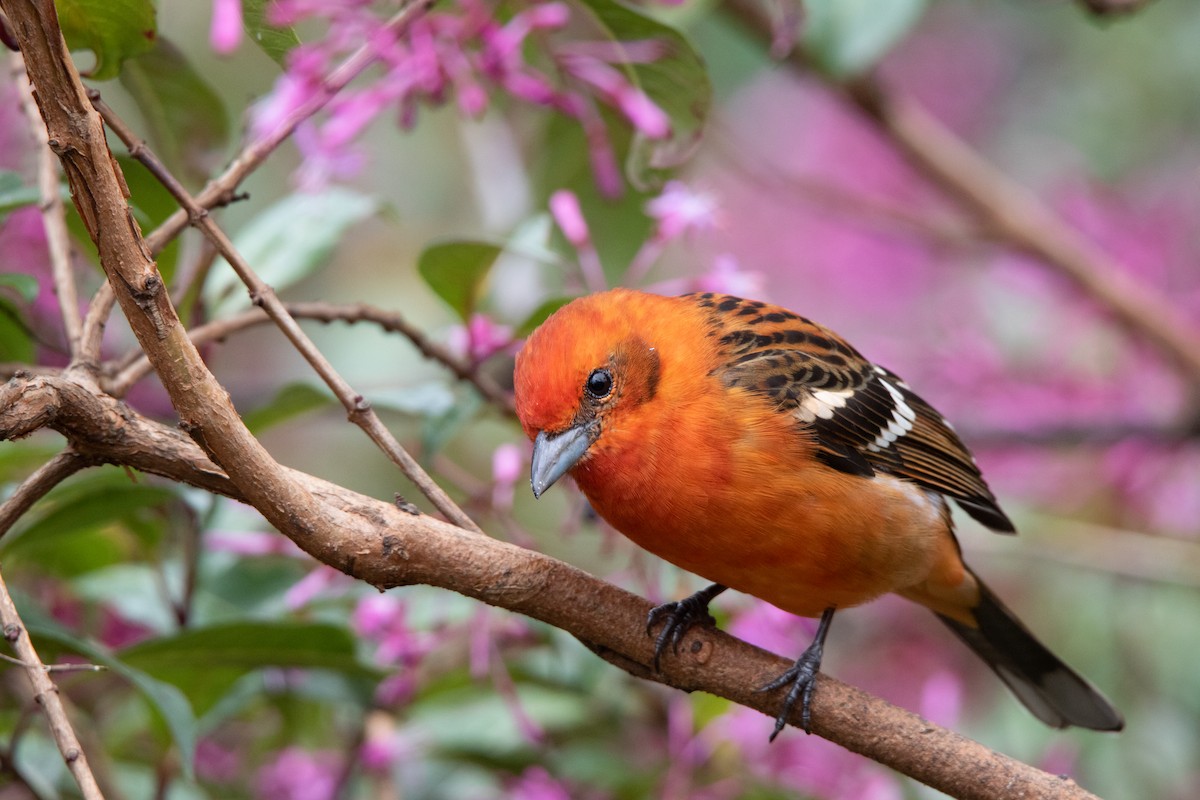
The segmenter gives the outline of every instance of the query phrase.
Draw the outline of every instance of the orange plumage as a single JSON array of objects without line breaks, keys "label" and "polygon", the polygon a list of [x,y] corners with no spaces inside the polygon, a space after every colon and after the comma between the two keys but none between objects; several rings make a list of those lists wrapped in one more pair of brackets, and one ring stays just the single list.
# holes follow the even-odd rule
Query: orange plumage
[{"label": "orange plumage", "polygon": [[964,446],[945,420],[891,373],[870,363],[833,332],[782,308],[729,296],[705,294],[665,297],[618,289],[573,301],[536,330],[516,359],[516,409],[526,433],[535,440],[533,487],[538,495],[568,470],[600,515],[638,545],[718,585],[705,594],[657,609],[651,620],[669,618],[658,645],[677,640],[723,586],[743,591],[800,616],[823,616],[817,641],[779,684],[795,682],[776,731],[794,700],[807,702],[831,614],[893,591],[930,608],[995,670],[1037,716],[1051,725],[1119,729],[1122,718],[1101,695],[1035,640],[964,564],[953,532],[947,498],[998,532],[1013,531]]}]

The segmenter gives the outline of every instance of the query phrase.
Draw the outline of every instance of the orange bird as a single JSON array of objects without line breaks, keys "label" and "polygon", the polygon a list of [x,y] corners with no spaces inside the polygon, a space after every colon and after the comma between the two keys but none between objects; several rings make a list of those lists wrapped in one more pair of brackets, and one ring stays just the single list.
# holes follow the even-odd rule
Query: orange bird
[{"label": "orange bird", "polygon": [[993,531],[1015,532],[966,449],[948,422],[896,375],[870,362],[832,331],[780,307],[712,293],[668,297],[618,289],[575,300],[555,313],[531,335],[515,361],[516,410],[526,433],[534,442],[531,486],[536,497],[569,472],[601,516],[639,546],[714,583],[708,589],[651,611],[646,630],[665,620],[656,642],[656,666],[667,645],[677,646],[691,624],[710,620],[707,604],[727,587],[742,591],[797,615],[821,618],[815,638],[792,668],[763,688],[790,687],[771,739],[780,732],[798,700],[804,728],[809,729],[809,704],[833,612],[894,592],[927,607],[986,662],[1032,713],[1050,726],[1120,730],[1123,717],[1095,688],[1042,645],[963,562],[951,520],[949,499]]}]

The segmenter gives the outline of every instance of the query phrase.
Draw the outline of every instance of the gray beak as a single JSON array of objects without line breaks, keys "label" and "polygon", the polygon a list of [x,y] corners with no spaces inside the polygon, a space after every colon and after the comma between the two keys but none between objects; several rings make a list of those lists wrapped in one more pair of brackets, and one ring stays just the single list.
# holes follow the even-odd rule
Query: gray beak
[{"label": "gray beak", "polygon": [[552,437],[544,431],[539,432],[535,439],[531,467],[531,488],[536,499],[575,465],[591,445],[594,424],[574,426]]}]

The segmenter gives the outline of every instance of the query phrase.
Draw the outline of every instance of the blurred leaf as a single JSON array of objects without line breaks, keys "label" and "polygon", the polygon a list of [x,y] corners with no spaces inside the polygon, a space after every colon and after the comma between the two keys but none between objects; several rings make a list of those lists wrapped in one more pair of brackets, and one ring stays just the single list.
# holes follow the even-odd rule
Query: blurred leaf
[{"label": "blurred leaf", "polygon": [[[380,205],[376,199],[347,189],[332,188],[316,194],[293,194],[276,203],[258,215],[234,237],[234,245],[262,279],[278,291],[290,286],[324,266],[347,230],[376,211]],[[251,301],[241,282],[225,261],[221,260],[213,269],[213,278],[204,290],[213,317],[250,307]]]},{"label": "blurred leaf", "polygon": [[82,74],[100,81],[109,80],[117,76],[125,60],[146,52],[153,46],[156,35],[156,15],[154,3],[149,0],[55,0],[61,28],[70,50],[87,49],[94,53],[95,63],[91,70]]},{"label": "blurred leaf", "polygon": [[0,540],[0,553],[7,557],[34,547],[41,549],[64,546],[67,540],[101,530],[107,526],[127,519],[146,510],[172,501],[177,497],[173,488],[132,483],[124,473],[117,471],[94,471],[78,477],[71,482],[59,486],[22,518],[22,524]]},{"label": "blurred leaf", "polygon": [[25,320],[23,308],[6,297],[0,294],[0,361],[7,361],[25,363],[33,363],[35,354],[35,343],[29,327]]},{"label": "blurred leaf", "polygon": [[370,398],[372,405],[377,408],[390,410],[412,415],[429,417],[440,416],[453,408],[456,403],[456,396],[445,381],[436,380],[414,385],[373,391]]},{"label": "blurred leaf", "polygon": [[695,151],[712,105],[712,87],[707,68],[693,45],[680,31],[616,0],[582,0],[584,4],[618,44],[623,41],[655,40],[666,48],[666,52],[652,62],[624,64],[625,74],[671,119],[671,135],[666,141],[650,140],[638,134],[630,151],[626,171],[634,186],[642,189],[660,184],[664,177],[660,172],[679,166]]},{"label": "blurred leaf", "polygon": [[213,157],[227,147],[229,136],[229,119],[221,99],[203,78],[190,65],[181,51],[165,38],[159,37],[148,52],[123,64],[119,79],[137,105],[148,127],[148,137],[154,149],[166,166],[186,183],[199,184],[211,170]]},{"label": "blurred leaf", "polygon": [[483,400],[475,391],[459,393],[456,401],[441,415],[428,417],[421,429],[422,452],[428,458],[445,446],[466,423],[473,419],[483,405]]},{"label": "blurred leaf", "polygon": [[200,714],[206,713],[246,672],[266,667],[327,669],[356,678],[377,679],[381,673],[357,659],[355,639],[346,628],[332,625],[286,621],[259,622],[249,621],[222,624],[180,632],[174,636],[155,639],[121,650],[120,658],[131,666],[181,688]]},{"label": "blurred leaf", "polygon": [[802,38],[803,44],[821,69],[839,79],[863,73],[881,59],[920,20],[928,0],[808,0],[805,5],[806,15]]},{"label": "blurred leaf", "polygon": [[196,741],[196,719],[186,697],[175,687],[154,678],[113,655],[108,649],[90,641],[74,636],[45,614],[35,604],[20,602],[20,595],[13,597],[18,603],[20,613],[31,638],[53,643],[84,658],[89,662],[104,666],[130,683],[145,699],[165,723],[177,750],[185,775],[190,779],[193,773]]},{"label": "blurred leaf", "polygon": [[242,0],[243,25],[248,36],[273,60],[282,67],[286,65],[287,54],[300,43],[299,37],[291,27],[275,27],[266,22],[265,9],[272,0]]},{"label": "blurred leaf", "polygon": [[551,315],[560,308],[575,298],[569,297],[555,297],[544,301],[518,326],[514,335],[517,339],[527,337]]},{"label": "blurred leaf", "polygon": [[261,433],[265,429],[312,410],[332,405],[334,401],[328,392],[306,383],[296,383],[285,386],[266,404],[243,415],[243,420],[248,428],[255,434]]},{"label": "blurred leaf", "polygon": [[421,253],[418,263],[418,271],[430,288],[450,306],[464,322],[468,321],[488,273],[502,251],[502,246],[488,242],[459,240],[435,244],[428,247]]},{"label": "blurred leaf", "polygon": [[19,208],[38,203],[40,199],[40,194],[37,186],[29,186],[25,184],[20,174],[6,170],[0,170],[0,216]]},{"label": "blurred leaf", "polygon": [[26,304],[32,303],[37,298],[39,291],[39,282],[34,276],[15,273],[0,273],[0,290],[10,290],[9,293],[14,293]]}]

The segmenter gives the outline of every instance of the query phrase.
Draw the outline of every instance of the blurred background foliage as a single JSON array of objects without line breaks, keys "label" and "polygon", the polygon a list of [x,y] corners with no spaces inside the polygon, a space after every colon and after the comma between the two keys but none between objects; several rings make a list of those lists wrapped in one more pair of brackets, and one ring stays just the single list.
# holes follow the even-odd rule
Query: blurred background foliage
[{"label": "blurred background foliage", "polygon": [[[440,49],[442,87],[399,98],[379,71],[369,73],[246,181],[246,196],[217,215],[251,263],[290,300],[372,304],[393,312],[504,387],[520,337],[559,302],[606,282],[669,292],[708,287],[772,300],[829,325],[902,376],[956,424],[1023,535],[997,538],[963,518],[960,537],[969,560],[1050,645],[1112,696],[1129,723],[1120,736],[1042,728],[928,615],[892,597],[838,617],[825,671],[1041,768],[1071,775],[1104,798],[1194,798],[1200,790],[1200,558],[1196,540],[1200,501],[1197,392],[1171,365],[1053,271],[992,235],[906,163],[891,142],[837,94],[837,82],[874,68],[890,91],[912,97],[1195,321],[1200,315],[1200,94],[1200,6],[1164,0],[1104,23],[1070,2],[956,0],[807,3],[798,35],[810,67],[782,64],[718,2],[639,6],[578,0],[566,28],[536,21],[518,55],[589,94],[593,117],[556,113],[511,84],[451,76],[452,48]],[[600,661],[560,631],[423,586],[378,593],[311,561],[241,505],[110,466],[82,472],[53,491],[0,540],[0,564],[44,659],[104,664],[109,670],[56,675],[109,797],[384,798],[918,798],[936,794],[827,743],[791,730],[768,748],[769,721],[738,706],[637,681]],[[300,40],[322,68],[356,47],[394,5],[242,2],[248,35],[220,28],[224,2],[74,2],[59,7],[89,79],[193,188],[280,114]],[[598,523],[572,488],[535,503],[526,488],[527,446],[513,418],[399,336],[364,323],[304,324],[324,353],[489,533],[558,556],[658,601],[680,597],[702,584],[640,552]],[[261,325],[205,347],[205,356],[248,422],[279,461],[374,496],[423,501],[355,427],[275,329]],[[0,88],[0,346],[4,370],[67,364],[32,177],[35,153],[8,68]],[[72,797],[73,788],[16,667],[0,669],[0,799]],[[814,626],[743,597],[722,598],[714,610],[732,632],[788,656],[806,644]],[[217,262],[182,303],[186,319],[219,319],[249,307],[227,266]],[[54,433],[0,446],[0,481],[10,490],[64,444]],[[430,18],[511,24],[554,4],[436,3]],[[143,167],[121,156],[140,223],[149,231],[174,208]],[[202,271],[212,254],[189,232],[159,260],[167,279]],[[140,412],[173,423],[167,396],[150,376],[126,398]],[[87,298],[102,280],[89,244],[76,247],[77,278]],[[113,318],[103,353],[116,360],[135,345],[123,321]],[[617,67],[616,85],[583,80],[588,58]],[[775,47],[787,49],[797,8],[779,5]],[[640,97],[669,117],[672,136],[663,136]],[[633,67],[610,57],[619,39]],[[130,31],[156,29],[153,47]]]}]

